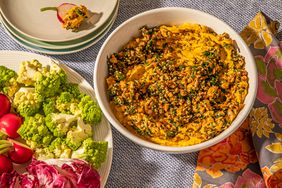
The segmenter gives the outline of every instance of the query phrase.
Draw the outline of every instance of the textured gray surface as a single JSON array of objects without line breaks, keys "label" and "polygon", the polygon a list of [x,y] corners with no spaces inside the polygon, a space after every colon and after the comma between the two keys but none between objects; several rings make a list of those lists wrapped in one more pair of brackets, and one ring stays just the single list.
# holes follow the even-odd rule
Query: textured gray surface
[{"label": "textured gray surface", "polygon": [[[194,169],[196,162],[196,153],[177,155],[172,155],[164,154],[140,147],[127,139],[113,129],[114,149],[114,158],[110,176],[108,180],[107,187],[175,187],[179,188],[192,186]],[[147,10],[163,7],[183,7],[192,8],[204,11],[224,20],[239,33],[258,11],[262,11],[270,17],[277,20],[282,24],[282,4],[281,0],[263,0],[258,1],[242,0],[238,1],[232,0],[199,0],[195,1],[181,0],[121,0],[119,13],[117,19],[110,32],[127,19],[137,14]],[[98,51],[106,37],[104,37],[101,41],[88,49],[74,54],[58,56],[52,56],[76,70],[86,79],[91,83],[92,82],[93,68]],[[13,50],[30,51],[20,46],[7,35],[2,27],[0,27],[0,50]],[[280,31],[279,38],[281,39],[282,35]]]}]

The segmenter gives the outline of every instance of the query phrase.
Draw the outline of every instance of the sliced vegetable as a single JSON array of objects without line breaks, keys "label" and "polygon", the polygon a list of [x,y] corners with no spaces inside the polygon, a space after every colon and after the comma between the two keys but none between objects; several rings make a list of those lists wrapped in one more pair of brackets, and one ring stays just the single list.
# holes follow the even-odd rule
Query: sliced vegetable
[{"label": "sliced vegetable", "polygon": [[15,114],[11,113],[7,114],[5,114],[5,115],[1,117],[0,122],[0,129],[3,133],[7,134],[10,138],[15,138],[19,137],[19,133],[18,135],[17,131],[20,127],[23,122],[23,119],[19,116]]},{"label": "sliced vegetable", "polygon": [[63,20],[69,10],[77,6],[74,4],[68,3],[64,3],[62,4],[57,7],[45,7],[40,9],[43,13],[43,11],[52,10],[57,11],[57,16],[58,20],[62,23],[64,23],[64,20]]},{"label": "sliced vegetable", "polygon": [[0,94],[0,117],[9,112],[10,112],[11,105],[9,100],[7,96],[3,94]]},{"label": "sliced vegetable", "polygon": [[11,172],[13,170],[13,166],[12,162],[9,158],[4,155],[0,155],[0,174],[8,172]]}]

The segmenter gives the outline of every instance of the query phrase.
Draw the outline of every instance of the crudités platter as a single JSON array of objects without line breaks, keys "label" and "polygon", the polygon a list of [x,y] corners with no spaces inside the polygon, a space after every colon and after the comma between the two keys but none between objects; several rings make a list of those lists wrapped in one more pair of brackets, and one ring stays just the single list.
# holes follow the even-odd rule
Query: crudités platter
[{"label": "crudit\u00e9s platter", "polygon": [[[102,114],[102,118],[100,123],[93,127],[94,134],[93,139],[99,141],[108,141],[108,147],[107,154],[105,162],[102,163],[101,167],[97,169],[101,177],[101,187],[104,187],[106,183],[111,167],[113,146],[112,135],[111,127],[105,117]],[[4,66],[8,68],[17,72],[19,68],[20,63],[24,61],[28,61],[36,59],[44,66],[50,65],[53,62],[57,62],[48,57],[40,55],[27,52],[13,51],[0,51],[0,66]],[[80,75],[75,71],[67,66],[59,63],[59,66],[65,71],[67,75],[67,79],[69,82],[78,84],[78,86],[81,92],[90,96],[95,101],[95,96],[94,91],[90,84]],[[15,165],[15,170],[24,168],[20,165]],[[52,164],[56,164],[56,160],[52,160]],[[58,160],[58,166],[62,161]]]}]

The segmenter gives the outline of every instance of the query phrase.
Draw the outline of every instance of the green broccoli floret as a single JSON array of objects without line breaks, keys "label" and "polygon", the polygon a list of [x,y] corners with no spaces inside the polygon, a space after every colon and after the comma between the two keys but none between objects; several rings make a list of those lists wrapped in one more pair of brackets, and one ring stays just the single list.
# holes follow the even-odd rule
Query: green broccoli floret
[{"label": "green broccoli floret", "polygon": [[5,67],[6,66],[0,66],[0,93],[3,93],[8,96],[13,97],[13,96],[19,89],[20,88],[19,85],[16,80],[17,78],[17,73],[14,71]]},{"label": "green broccoli floret", "polygon": [[24,122],[18,130],[19,135],[28,142],[27,143],[31,148],[49,145],[54,138],[51,132],[50,132],[45,124],[45,118],[43,115],[39,114],[35,114],[34,116],[26,117]]},{"label": "green broccoli floret", "polygon": [[62,91],[62,87],[66,82],[67,76],[63,69],[61,69],[58,65],[54,64],[53,63],[49,70],[46,68],[41,74],[37,74],[36,76],[35,89],[38,94],[45,98],[47,98],[55,96]]},{"label": "green broccoli floret", "polygon": [[101,121],[102,115],[102,113],[99,107],[96,102],[92,100],[90,96],[83,96],[81,100],[78,106],[79,106],[83,120],[87,123],[92,124],[97,124]]},{"label": "green broccoli floret", "polygon": [[16,93],[15,94],[13,102],[13,105],[18,113],[23,116],[25,117],[27,116],[31,116],[39,112],[40,109],[42,104],[42,98],[36,93],[35,92],[34,88],[22,88]]},{"label": "green broccoli floret", "polygon": [[84,140],[81,147],[77,150],[72,152],[72,158],[75,158],[82,159],[90,163],[96,169],[100,167],[101,165],[105,160],[107,155],[108,143],[109,142],[101,141],[95,141],[91,138],[87,138],[89,139]]},{"label": "green broccoli floret", "polygon": [[50,113],[52,114],[48,114],[45,120],[46,124],[46,125],[53,134],[54,136],[59,137],[64,137],[66,136],[68,131],[77,124],[77,118],[73,115],[64,114]]},{"label": "green broccoli floret", "polygon": [[74,150],[78,149],[81,145],[83,141],[84,140],[90,137],[92,137],[93,134],[91,125],[87,124],[85,124],[81,118],[78,118],[77,125],[77,126],[70,129],[67,133],[66,140],[66,144],[73,150]]},{"label": "green broccoli floret", "polygon": [[55,158],[71,158],[72,150],[66,145],[64,140],[61,138],[56,138],[51,144],[49,147],[50,152],[52,152],[54,154]]},{"label": "green broccoli floret", "polygon": [[43,103],[42,108],[43,106],[43,111],[46,116],[51,113],[55,113],[58,112],[56,108],[56,99],[54,96],[53,98],[49,98],[45,99],[45,101]]},{"label": "green broccoli floret", "polygon": [[19,73],[17,80],[20,83],[24,84],[26,86],[34,86],[36,78],[36,75],[40,73],[42,69],[42,64],[37,60],[33,60],[31,61],[23,61],[20,66]]}]

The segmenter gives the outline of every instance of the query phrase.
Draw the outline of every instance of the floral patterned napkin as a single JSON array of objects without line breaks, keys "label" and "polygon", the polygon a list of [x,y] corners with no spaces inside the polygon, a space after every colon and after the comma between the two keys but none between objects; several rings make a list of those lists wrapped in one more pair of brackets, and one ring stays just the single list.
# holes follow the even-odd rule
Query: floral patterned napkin
[{"label": "floral patterned napkin", "polygon": [[261,12],[259,12],[244,29],[241,33],[242,37],[249,46],[254,56],[256,62],[258,73],[258,89],[256,101],[252,110],[249,116],[237,131],[229,137],[216,145],[199,152],[196,170],[194,176],[194,181],[193,188],[213,188],[217,187],[222,188],[282,188],[282,41],[279,42],[275,37],[278,31],[279,23],[270,19]]}]

